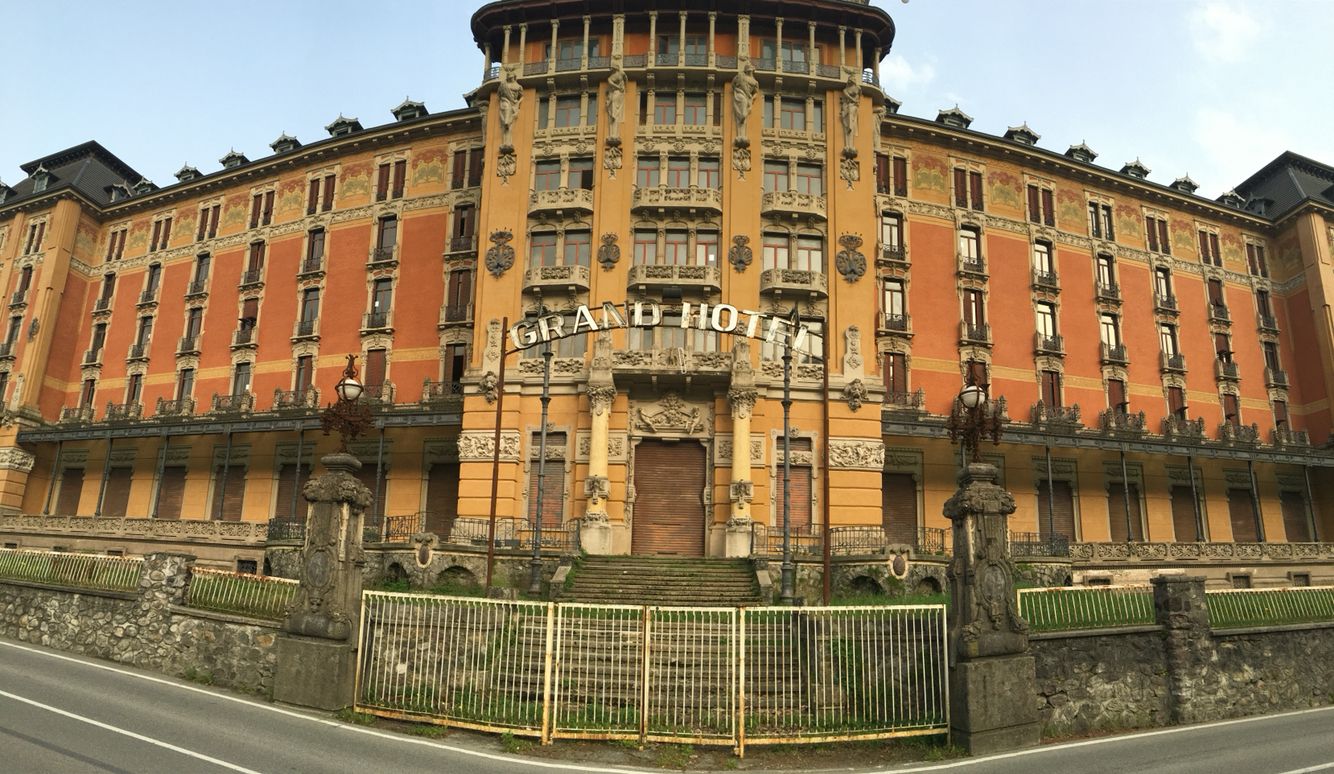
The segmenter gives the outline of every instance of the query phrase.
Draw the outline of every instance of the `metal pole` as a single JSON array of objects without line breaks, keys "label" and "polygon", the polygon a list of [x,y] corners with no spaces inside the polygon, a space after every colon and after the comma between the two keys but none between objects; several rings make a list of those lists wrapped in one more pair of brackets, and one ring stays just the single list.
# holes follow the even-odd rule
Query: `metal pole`
[{"label": "metal pole", "polygon": [[1130,510],[1130,503],[1129,484],[1124,446],[1120,451],[1120,463],[1122,475],[1123,498],[1125,517],[1127,528],[1127,542],[1133,542],[1134,538],[1133,531],[1134,533]]},{"label": "metal pole", "polygon": [[222,512],[225,507],[225,493],[229,471],[232,440],[232,434],[229,430],[226,435],[226,441],[223,470],[218,487],[217,500],[215,504],[215,516],[214,520],[225,520],[225,514]]},{"label": "metal pole", "polygon": [[304,427],[298,430],[298,445],[290,507],[289,514],[289,520],[296,520],[298,513],[298,501],[304,452]]},{"label": "metal pole", "polygon": [[[1047,479],[1048,511],[1048,540],[1055,540],[1054,515],[1053,465],[1052,463],[1051,448],[1048,443],[1045,448],[1045,456]],[[1069,538],[1073,539],[1073,534]]]},{"label": "metal pole", "polygon": [[[830,478],[830,411],[829,384],[830,372],[828,351],[827,346],[822,347],[823,407],[823,455],[822,507],[823,513],[822,556],[822,604],[828,607],[831,603],[832,593],[831,507],[830,502],[831,483]],[[824,334],[828,342],[828,331],[824,330]]]},{"label": "metal pole", "polygon": [[549,391],[551,366],[553,355],[549,341],[545,341],[542,354],[544,365],[542,392],[540,396],[541,412],[539,439],[536,500],[533,533],[532,556],[530,562],[530,575],[529,594],[538,596],[541,592],[541,542],[545,481],[547,426],[551,396]]},{"label": "metal pole", "polygon": [[1193,456],[1189,454],[1187,458],[1188,464],[1188,471],[1191,488],[1197,532],[1196,538],[1198,542],[1205,542],[1206,538],[1205,533],[1203,515],[1195,478],[1194,471]]},{"label": "metal pole", "polygon": [[[43,516],[50,515],[50,511],[55,489],[57,477],[61,474],[60,464],[62,460],[63,448],[63,440],[58,441],[57,450],[53,464],[48,489],[45,506],[42,513]],[[1308,479],[1308,491],[1309,489],[1309,477]]]},{"label": "metal pole", "polygon": [[380,520],[378,531],[381,536],[381,540],[385,539],[384,531],[385,527],[381,504],[381,498],[383,475],[383,460],[385,437],[385,429],[382,423],[379,432],[377,455],[377,464],[374,495],[372,506]]},{"label": "metal pole", "polygon": [[1308,516],[1310,524],[1310,538],[1312,542],[1320,542],[1318,524],[1315,514],[1315,503],[1311,481],[1309,465],[1304,465],[1303,469],[1305,481]]},{"label": "metal pole", "polygon": [[[793,561],[791,545],[791,510],[790,487],[791,461],[790,412],[792,403],[791,394],[791,364],[792,360],[791,341],[787,340],[782,357],[783,369],[783,397],[781,403],[783,411],[783,471],[784,475],[782,491],[783,541],[783,558],[781,566],[780,598],[783,603],[790,605],[794,601],[795,567]],[[794,307],[792,315],[794,322],[794,331],[797,318],[797,311]]]},{"label": "metal pole", "polygon": [[493,439],[493,467],[490,498],[490,506],[487,547],[487,558],[485,578],[485,588],[489,590],[492,586],[495,551],[495,538],[498,496],[500,453],[504,397],[505,393],[505,373],[506,353],[503,342],[503,337],[508,329],[508,316],[502,318],[501,331],[502,340],[500,358],[498,369],[495,425]]},{"label": "metal pole", "polygon": [[154,519],[158,518],[162,482],[165,474],[165,464],[170,448],[170,436],[164,433],[163,438],[163,443],[160,453],[160,458],[157,465],[156,478],[150,517]]},{"label": "metal pole", "polygon": [[1259,542],[1266,542],[1266,538],[1260,502],[1258,492],[1258,488],[1255,476],[1253,461],[1248,459],[1248,472],[1251,488],[1251,493],[1254,511],[1254,517],[1256,525],[1256,534]]},{"label": "metal pole", "polygon": [[114,439],[108,431],[108,443],[106,456],[97,500],[95,508],[94,517],[100,517],[104,499],[109,473],[112,454],[114,447]]}]

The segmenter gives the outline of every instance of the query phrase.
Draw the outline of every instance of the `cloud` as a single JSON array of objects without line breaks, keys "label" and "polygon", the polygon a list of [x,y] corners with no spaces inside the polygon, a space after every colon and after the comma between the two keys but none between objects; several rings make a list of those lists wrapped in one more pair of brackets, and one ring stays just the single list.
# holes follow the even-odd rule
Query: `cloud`
[{"label": "cloud", "polygon": [[1199,0],[1189,14],[1187,19],[1193,43],[1198,54],[1208,61],[1216,63],[1233,63],[1246,58],[1263,31],[1264,25],[1262,19],[1253,14],[1249,8],[1233,0]]},{"label": "cloud", "polygon": [[[1208,167],[1192,174],[1201,185],[1202,194],[1207,189],[1216,195],[1240,183],[1289,146],[1292,138],[1272,122],[1247,115],[1233,113],[1214,107],[1197,109],[1193,121],[1192,134],[1203,161]],[[1187,173],[1184,169],[1171,172],[1172,177]]]},{"label": "cloud", "polygon": [[890,93],[904,94],[914,89],[924,87],[935,79],[935,67],[929,62],[924,62],[915,66],[899,54],[892,53],[880,64],[880,77],[882,83]]}]

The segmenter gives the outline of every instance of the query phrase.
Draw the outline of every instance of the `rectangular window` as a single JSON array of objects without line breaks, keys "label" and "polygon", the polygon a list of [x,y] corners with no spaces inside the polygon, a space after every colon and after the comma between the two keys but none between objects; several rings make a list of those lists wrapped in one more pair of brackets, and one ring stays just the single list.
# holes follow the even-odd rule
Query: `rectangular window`
[{"label": "rectangular window", "polygon": [[780,192],[785,192],[790,189],[789,180],[789,164],[785,161],[764,161],[764,174],[763,189],[765,193]]},{"label": "rectangular window", "polygon": [[376,194],[376,201],[385,201],[388,197],[390,186],[391,164],[387,162],[378,165],[377,171]]},{"label": "rectangular window", "polygon": [[709,120],[708,115],[708,99],[706,94],[685,94],[683,124],[687,126],[706,126]]},{"label": "rectangular window", "polygon": [[982,187],[983,181],[981,172],[967,170],[963,168],[954,168],[954,175],[955,207],[970,208],[977,211],[982,211],[984,207],[983,191]]},{"label": "rectangular window", "polygon": [[670,188],[688,188],[690,176],[690,158],[673,156],[668,159],[667,175],[665,185]]},{"label": "rectangular window", "polygon": [[1108,254],[1103,253],[1098,255],[1096,260],[1097,282],[1100,287],[1105,288],[1111,288],[1116,287],[1116,279],[1115,262],[1114,257]]},{"label": "rectangular window", "polygon": [[364,375],[367,388],[372,389],[378,388],[384,385],[387,373],[387,349],[372,349],[367,351],[365,360],[366,366]]},{"label": "rectangular window", "polygon": [[1171,269],[1165,267],[1155,268],[1154,279],[1155,296],[1159,299],[1166,300],[1173,298]]},{"label": "rectangular window", "polygon": [[242,362],[235,365],[232,383],[232,395],[241,395],[249,393],[251,385],[251,364],[248,362]]},{"label": "rectangular window", "polygon": [[200,253],[196,259],[194,278],[195,282],[202,282],[207,280],[209,275],[211,262],[211,257],[209,253]]},{"label": "rectangular window", "polygon": [[250,228],[270,225],[272,220],[275,192],[271,190],[265,192],[257,193],[252,196],[252,208],[250,222]]},{"label": "rectangular window", "polygon": [[1054,209],[1053,194],[1051,189],[1030,184],[1027,188],[1028,196],[1028,202],[1029,220],[1034,223],[1041,223],[1048,226],[1054,226]]},{"label": "rectangular window", "polygon": [[696,236],[696,254],[695,265],[713,266],[717,265],[720,247],[720,233],[713,231],[697,231]]},{"label": "rectangular window", "polygon": [[393,285],[392,280],[387,278],[383,278],[375,280],[372,286],[372,313],[382,315],[388,314],[391,308]]},{"label": "rectangular window", "polygon": [[160,284],[161,272],[162,269],[161,264],[150,264],[147,271],[145,286],[145,293],[151,296],[156,294]]},{"label": "rectangular window", "polygon": [[797,240],[796,258],[791,268],[796,269],[822,273],[824,269],[824,241],[819,238],[800,236]]},{"label": "rectangular window", "polygon": [[132,405],[139,403],[142,395],[143,375],[136,373],[128,377],[125,402]]},{"label": "rectangular window", "polygon": [[1213,232],[1201,229],[1198,232],[1200,254],[1202,262],[1209,265],[1218,266],[1222,266],[1218,235]]},{"label": "rectangular window", "polygon": [[573,230],[565,232],[564,245],[564,265],[587,267],[591,265],[591,232],[583,230]]},{"label": "rectangular window", "polygon": [[902,402],[906,397],[908,390],[908,371],[905,354],[900,353],[885,353],[883,365],[885,388],[888,394],[886,399],[892,402]]},{"label": "rectangular window", "polygon": [[187,312],[187,316],[184,333],[185,337],[193,339],[198,337],[202,326],[202,316],[203,310],[199,307],[191,307]]},{"label": "rectangular window", "polygon": [[1216,331],[1213,335],[1214,346],[1216,353],[1216,358],[1221,362],[1228,363],[1232,361],[1232,351],[1228,334]]},{"label": "rectangular window", "polygon": [[970,328],[979,328],[985,324],[985,315],[984,296],[982,290],[972,289],[964,289],[963,306],[964,320]]},{"label": "rectangular window", "polygon": [[558,128],[576,127],[582,125],[582,99],[578,96],[558,96],[555,100],[554,126]]},{"label": "rectangular window", "polygon": [[172,224],[172,218],[169,216],[155,221],[154,220],[151,234],[149,251],[154,252],[166,248],[169,241]]},{"label": "rectangular window", "polygon": [[294,370],[294,389],[298,392],[303,392],[309,388],[313,382],[313,357],[309,355],[305,355],[297,358]]},{"label": "rectangular window", "polygon": [[902,319],[906,313],[906,297],[903,279],[885,279],[884,282],[882,299],[883,311],[890,319]]},{"label": "rectangular window", "polygon": [[1234,426],[1241,426],[1241,419],[1239,399],[1237,395],[1230,393],[1224,393],[1222,396],[1222,404],[1225,422]]},{"label": "rectangular window", "polygon": [[973,360],[967,362],[966,373],[966,384],[970,385],[981,386],[985,391],[989,386],[986,362]]},{"label": "rectangular window", "polygon": [[688,232],[683,230],[669,230],[665,232],[664,251],[661,262],[670,265],[684,265],[689,263]]},{"label": "rectangular window", "polygon": [[461,204],[456,207],[454,213],[453,236],[460,239],[471,238],[476,235],[477,211],[475,206],[471,204]]},{"label": "rectangular window", "polygon": [[[13,316],[10,320],[6,335],[6,347],[10,350],[10,354],[13,354],[13,348],[19,337],[22,325],[23,316]],[[100,350],[100,345],[94,348],[94,352]]]},{"label": "rectangular window", "polygon": [[187,400],[192,396],[194,384],[195,373],[194,369],[187,368],[181,370],[178,374],[175,396],[177,400]]},{"label": "rectangular window", "polygon": [[876,154],[875,159],[875,172],[876,194],[891,194],[891,182],[890,159],[887,155],[881,154]]},{"label": "rectangular window", "polygon": [[[107,327],[105,323],[99,323],[93,327],[90,347],[90,351],[96,356],[101,350],[104,344]],[[11,345],[18,334],[12,320],[8,338]],[[20,324],[22,318],[16,318]]]},{"label": "rectangular window", "polygon": [[[107,262],[118,260],[123,257],[126,236],[128,232],[128,228],[123,228],[112,232],[109,237],[106,259]],[[203,225],[201,222],[201,229]]]},{"label": "rectangular window", "polygon": [[307,268],[316,268],[321,265],[325,250],[325,231],[322,229],[316,229],[309,232],[307,244],[306,263]]},{"label": "rectangular window", "polygon": [[1097,202],[1088,202],[1090,236],[1111,241],[1115,239],[1113,220],[1113,210],[1111,205]]},{"label": "rectangular window", "polygon": [[33,274],[33,270],[32,266],[24,266],[21,271],[16,290],[20,297],[25,296],[30,287]]},{"label": "rectangular window", "polygon": [[546,191],[559,189],[561,182],[561,163],[557,161],[541,161],[534,165],[534,183],[533,187],[535,191]]},{"label": "rectangular window", "polygon": [[398,222],[396,216],[388,216],[378,220],[377,247],[382,250],[391,250],[396,246],[397,240]]},{"label": "rectangular window", "polygon": [[1289,418],[1287,402],[1282,400],[1275,400],[1273,403],[1273,411],[1275,419],[1275,425],[1280,428],[1284,428],[1288,426]]},{"label": "rectangular window", "polygon": [[594,163],[592,158],[571,158],[568,164],[567,187],[573,189],[589,190],[593,189],[594,171]]},{"label": "rectangular window", "polygon": [[804,98],[789,98],[780,100],[779,125],[781,129],[803,132],[807,130],[806,111],[806,102]]},{"label": "rectangular window", "polygon": [[28,236],[24,251],[24,255],[35,253],[41,251],[46,227],[46,221],[42,221],[29,226]]},{"label": "rectangular window", "polygon": [[1044,242],[1036,242],[1033,246],[1033,266],[1034,270],[1040,273],[1050,275],[1055,273],[1052,255],[1052,250],[1050,245]]},{"label": "rectangular window", "polygon": [[256,328],[257,324],[258,306],[259,300],[256,298],[248,298],[243,301],[242,312],[239,321],[239,329],[248,331]]},{"label": "rectangular window", "polygon": [[706,158],[700,157],[697,163],[697,186],[707,190],[717,189],[721,185],[720,172],[720,161],[716,158]]},{"label": "rectangular window", "polygon": [[250,245],[248,254],[247,267],[247,272],[260,272],[263,268],[265,256],[265,242],[255,242]]},{"label": "rectangular window", "polygon": [[1266,368],[1276,371],[1281,370],[1281,365],[1279,356],[1278,345],[1274,342],[1265,340],[1262,344],[1262,350]]},{"label": "rectangular window", "polygon": [[1257,310],[1261,317],[1267,319],[1272,318],[1272,308],[1270,300],[1270,293],[1266,290],[1261,289],[1255,291],[1255,298]]},{"label": "rectangular window", "polygon": [[301,297],[300,320],[303,322],[312,322],[318,319],[320,302],[320,288],[316,287],[312,287],[302,291]]},{"label": "rectangular window", "polygon": [[116,278],[116,274],[106,274],[103,279],[102,290],[100,297],[102,301],[110,301],[114,293]]},{"label": "rectangular window", "polygon": [[661,160],[659,156],[638,156],[636,174],[636,185],[640,188],[655,188],[661,185]]},{"label": "rectangular window", "polygon": [[459,384],[465,375],[467,367],[467,344],[451,344],[446,347],[444,355],[445,380],[452,384]]},{"label": "rectangular window", "polygon": [[1166,255],[1171,255],[1170,243],[1168,232],[1168,221],[1164,218],[1148,215],[1145,219],[1148,250]]},{"label": "rectangular window", "polygon": [[1062,406],[1061,397],[1061,376],[1059,372],[1053,371],[1041,371],[1041,396],[1042,400],[1047,407],[1058,407]]},{"label": "rectangular window", "polygon": [[659,92],[654,95],[654,124],[660,126],[675,126],[677,121],[677,97],[674,91]]},{"label": "rectangular window", "polygon": [[883,213],[881,217],[881,223],[880,236],[882,249],[901,250],[903,246],[903,225],[902,216],[897,213]]},{"label": "rectangular window", "polygon": [[1109,379],[1107,382],[1107,392],[1109,406],[1115,413],[1125,415],[1128,411],[1128,404],[1126,386],[1125,382],[1117,379]]},{"label": "rectangular window", "polygon": [[907,158],[900,156],[894,156],[891,161],[892,168],[893,194],[900,197],[908,196]]},{"label": "rectangular window", "polygon": [[1179,354],[1177,343],[1177,334],[1175,326],[1165,323],[1159,325],[1161,351],[1170,357]]},{"label": "rectangular window", "polygon": [[456,310],[454,314],[460,320],[465,319],[464,314],[472,302],[472,271],[467,269],[459,269],[449,272],[448,277],[446,299],[447,307],[451,310]]},{"label": "rectangular window", "polygon": [[763,237],[762,244],[762,264],[764,269],[783,268],[789,268],[789,261],[790,241],[786,234],[765,233]]},{"label": "rectangular window", "polygon": [[1099,314],[1100,326],[1100,335],[1101,343],[1105,345],[1109,349],[1118,347],[1121,343],[1119,328],[1119,319],[1115,314]]},{"label": "rectangular window", "polygon": [[634,232],[633,255],[633,260],[636,265],[649,265],[657,263],[657,232],[650,230],[638,230]]},{"label": "rectangular window", "polygon": [[1057,335],[1056,318],[1056,313],[1054,305],[1044,302],[1040,302],[1035,306],[1037,331],[1043,338],[1050,339]]},{"label": "rectangular window", "polygon": [[1226,315],[1226,304],[1224,286],[1220,279],[1212,278],[1207,281],[1207,292],[1209,301],[1212,307],[1212,311],[1217,314]]},{"label": "rectangular window", "polygon": [[482,148],[474,148],[468,152],[468,187],[477,187],[481,185],[484,166],[484,157]]},{"label": "rectangular window", "polygon": [[816,164],[805,164],[799,163],[796,167],[796,190],[800,193],[816,196],[824,196],[823,173],[823,166]]},{"label": "rectangular window", "polygon": [[1246,247],[1249,273],[1253,276],[1268,278],[1269,276],[1264,246],[1254,243],[1247,242]]},{"label": "rectangular window", "polygon": [[457,190],[466,187],[467,176],[468,158],[469,152],[466,150],[458,150],[454,152],[452,159],[451,178],[451,189]]},{"label": "rectangular window", "polygon": [[93,405],[96,389],[96,381],[92,379],[88,379],[83,382],[80,397],[80,407],[87,408]]},{"label": "rectangular window", "polygon": [[150,341],[154,323],[154,316],[140,317],[135,344],[142,347],[147,345]]},{"label": "rectangular window", "polygon": [[959,249],[961,257],[971,262],[975,262],[981,259],[980,255],[979,234],[975,229],[969,228],[964,228],[959,231]]},{"label": "rectangular window", "polygon": [[552,266],[556,264],[557,235],[553,232],[532,233],[530,241],[529,266]]}]

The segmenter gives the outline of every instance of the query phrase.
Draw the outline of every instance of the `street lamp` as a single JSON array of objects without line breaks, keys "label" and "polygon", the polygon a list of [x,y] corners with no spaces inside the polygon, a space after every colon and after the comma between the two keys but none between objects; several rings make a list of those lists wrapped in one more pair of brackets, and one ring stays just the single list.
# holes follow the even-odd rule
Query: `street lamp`
[{"label": "street lamp", "polygon": [[530,560],[530,576],[529,593],[538,596],[541,592],[541,574],[542,562],[541,558],[543,509],[545,491],[545,478],[548,414],[549,416],[551,363],[553,356],[550,341],[546,339],[543,346],[542,355],[544,364],[542,392],[540,396],[541,412],[539,439],[536,499],[535,500],[535,521],[533,535],[532,556]]},{"label": "street lamp", "polygon": [[372,427],[372,420],[369,408],[359,400],[364,391],[364,385],[357,379],[358,374],[355,364],[356,356],[348,354],[347,365],[340,380],[334,388],[338,399],[327,407],[320,417],[323,433],[328,436],[332,431],[338,431],[340,438],[339,454],[350,454],[349,443]]},{"label": "street lamp", "polygon": [[955,401],[946,425],[952,442],[959,442],[966,462],[981,463],[981,443],[984,438],[990,438],[994,444],[999,444],[1003,423],[1000,410],[988,397],[985,388],[971,383],[961,390]]},{"label": "street lamp", "polygon": [[[791,471],[791,439],[790,412],[792,404],[791,388],[792,340],[790,337],[785,343],[782,359],[783,369],[783,396],[781,403],[783,414],[783,449],[784,453],[782,498],[783,508],[783,558],[781,566],[780,597],[783,604],[791,605],[794,600],[795,572],[791,542],[791,500],[790,493]],[[791,315],[793,334],[799,324],[799,310],[794,306]]]}]

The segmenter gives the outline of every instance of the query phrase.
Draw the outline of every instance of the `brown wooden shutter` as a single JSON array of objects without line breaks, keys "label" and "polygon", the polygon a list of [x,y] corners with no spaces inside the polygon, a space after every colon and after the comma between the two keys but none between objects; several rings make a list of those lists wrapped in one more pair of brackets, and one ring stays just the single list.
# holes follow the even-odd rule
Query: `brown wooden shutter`
[{"label": "brown wooden shutter", "polygon": [[1162,253],[1170,255],[1171,249],[1168,237],[1168,223],[1166,219],[1160,219],[1158,222],[1159,242]]},{"label": "brown wooden shutter", "polygon": [[692,441],[670,442],[646,439],[635,446],[634,486],[636,498],[633,511],[632,550],[633,554],[669,554],[701,557],[704,553],[705,514],[702,497],[706,481],[706,454],[701,445]]},{"label": "brown wooden shutter", "polygon": [[430,466],[427,477],[425,530],[446,539],[449,535],[457,516],[460,468],[459,463],[437,463]]},{"label": "brown wooden shutter", "polygon": [[1055,219],[1054,216],[1054,196],[1052,190],[1043,188],[1041,192],[1043,215],[1043,221],[1046,226],[1054,226]]},{"label": "brown wooden shutter", "polygon": [[308,202],[306,211],[307,215],[315,214],[318,208],[319,200],[320,182],[318,178],[314,178],[309,182],[308,198]]},{"label": "brown wooden shutter", "polygon": [[875,172],[876,176],[877,193],[884,194],[888,194],[891,190],[889,157],[882,154],[877,154],[875,158],[876,166]]},{"label": "brown wooden shutter", "polygon": [[163,223],[160,221],[154,221],[150,241],[150,249],[156,251],[159,247],[160,237]]},{"label": "brown wooden shutter", "polygon": [[1060,373],[1052,371],[1043,371],[1041,375],[1041,381],[1042,399],[1046,406],[1051,407],[1061,407]]},{"label": "brown wooden shutter", "polygon": [[[564,489],[564,473],[563,464],[559,461],[548,460],[544,473],[541,521],[544,530],[561,528],[563,521]],[[534,459],[530,464],[527,516],[530,525],[535,525],[537,521],[538,469],[538,461]],[[549,435],[548,442],[550,448],[551,439]]]},{"label": "brown wooden shutter", "polygon": [[884,371],[885,387],[888,392],[900,395],[907,392],[907,377],[906,356],[901,353],[887,353],[884,358]]},{"label": "brown wooden shutter", "polygon": [[1129,484],[1129,525],[1127,525],[1126,504],[1125,496],[1126,488],[1121,482],[1109,482],[1108,487],[1108,504],[1111,538],[1113,542],[1143,541],[1143,530],[1138,485],[1133,483]]},{"label": "brown wooden shutter", "polygon": [[1286,540],[1290,542],[1310,542],[1312,539],[1305,497],[1301,493],[1293,491],[1282,491],[1280,495],[1280,502],[1285,530]]},{"label": "brown wooden shutter", "polygon": [[397,160],[393,166],[393,183],[392,198],[399,198],[404,195],[406,175],[406,160]]},{"label": "brown wooden shutter", "polygon": [[364,383],[368,388],[377,387],[384,383],[386,374],[386,350],[382,349],[367,350],[365,366]]},{"label": "brown wooden shutter", "polygon": [[55,514],[61,516],[78,516],[85,471],[81,468],[65,468],[62,472]]},{"label": "brown wooden shutter", "polygon": [[1168,397],[1169,411],[1174,415],[1181,416],[1187,407],[1185,400],[1185,394],[1183,388],[1173,386],[1168,388]]},{"label": "brown wooden shutter", "polygon": [[1211,303],[1221,305],[1224,303],[1224,299],[1222,282],[1217,279],[1210,279],[1207,284],[1208,290],[1208,296]]},{"label": "brown wooden shutter", "polygon": [[264,194],[263,217],[263,224],[268,225],[272,220],[275,195],[275,191],[271,190]]},{"label": "brown wooden shutter", "polygon": [[214,477],[215,483],[213,520],[230,521],[241,521],[247,473],[245,466],[234,465],[228,466],[224,480],[224,466],[220,464],[215,467]]},{"label": "brown wooden shutter", "polygon": [[[272,514],[274,518],[304,521],[307,504],[301,493],[310,477],[310,467],[307,463],[301,465],[299,473],[295,464],[288,463],[280,466],[277,474],[276,497]],[[296,496],[296,511],[292,509],[294,492]]]},{"label": "brown wooden shutter", "polygon": [[376,201],[382,201],[386,199],[388,194],[389,186],[390,165],[387,163],[379,165],[377,174],[376,197]]},{"label": "brown wooden shutter", "polygon": [[899,196],[906,196],[908,187],[907,182],[907,161],[906,157],[896,156],[892,158],[893,168],[894,195]]},{"label": "brown wooden shutter", "polygon": [[483,150],[479,148],[471,151],[468,165],[469,171],[469,187],[476,187],[481,185],[484,165],[484,159]]},{"label": "brown wooden shutter", "polygon": [[1230,489],[1227,491],[1229,515],[1234,542],[1256,542],[1258,538],[1256,528],[1256,516],[1250,489]]},{"label": "brown wooden shutter", "polygon": [[187,468],[180,466],[164,467],[159,485],[157,509],[157,519],[176,520],[181,518],[183,508],[185,487],[187,475]]},{"label": "brown wooden shutter", "polygon": [[884,473],[882,477],[882,526],[888,543],[917,545],[918,520],[916,483],[911,474],[901,473]]},{"label": "brown wooden shutter", "polygon": [[1041,221],[1040,203],[1040,193],[1037,185],[1027,185],[1029,220],[1032,222],[1037,223]]},{"label": "brown wooden shutter", "polygon": [[969,361],[967,365],[967,376],[968,384],[978,386],[985,388],[988,386],[987,377],[986,364],[982,361]]},{"label": "brown wooden shutter", "polygon": [[1158,235],[1155,226],[1155,219],[1151,216],[1146,216],[1145,218],[1148,247],[1150,251],[1159,252],[1159,246]]},{"label": "brown wooden shutter", "polygon": [[1108,382],[1108,400],[1110,408],[1119,411],[1126,410],[1127,399],[1126,396],[1126,387],[1123,381],[1116,379],[1110,379]]},{"label": "brown wooden shutter", "polygon": [[1272,407],[1276,426],[1281,427],[1286,427],[1289,422],[1289,418],[1288,409],[1286,401],[1280,400],[1274,400]]},{"label": "brown wooden shutter", "polygon": [[1049,496],[1047,479],[1043,478],[1038,484],[1037,490],[1039,519],[1038,532],[1048,538],[1059,536],[1071,541],[1076,540],[1074,501],[1072,488],[1069,482],[1061,480],[1052,480]]},{"label": "brown wooden shutter", "polygon": [[332,209],[336,186],[336,175],[331,174],[324,177],[322,211],[329,211]]},{"label": "brown wooden shutter", "polygon": [[467,170],[468,152],[461,150],[455,152],[453,156],[453,166],[451,178],[451,189],[460,189],[464,187],[467,176]]},{"label": "brown wooden shutter", "polygon": [[968,207],[968,202],[967,171],[961,168],[955,168],[954,175],[955,207]]},{"label": "brown wooden shutter", "polygon": [[250,220],[250,228],[256,228],[259,224],[262,206],[262,194],[255,194],[252,198],[252,208]]},{"label": "brown wooden shutter", "polygon": [[1202,539],[1198,534],[1194,498],[1191,486],[1175,485],[1171,489],[1171,508],[1176,542],[1195,542]]},{"label": "brown wooden shutter", "polygon": [[[812,525],[812,482],[813,474],[810,467],[794,465],[790,468],[792,477],[789,490],[790,504],[790,522],[794,535],[799,529],[808,535]],[[783,497],[784,467],[779,463],[774,483],[776,499],[775,523],[781,526]]]},{"label": "brown wooden shutter", "polygon": [[1209,255],[1208,235],[1206,231],[1200,230],[1198,233],[1200,254],[1202,259],[1207,259]]},{"label": "brown wooden shutter", "polygon": [[984,209],[983,201],[982,174],[979,172],[969,172],[970,201],[972,209],[979,211]]},{"label": "brown wooden shutter", "polygon": [[133,473],[133,469],[129,467],[114,467],[109,469],[107,476],[101,514],[105,518],[125,518],[127,514],[127,509]]},{"label": "brown wooden shutter", "polygon": [[1217,234],[1211,232],[1209,235],[1209,240],[1210,254],[1212,257],[1215,265],[1221,265],[1220,249],[1219,244],[1219,238]]},{"label": "brown wooden shutter", "polygon": [[208,208],[200,211],[197,233],[197,241],[200,241],[204,239],[207,232],[208,216]]},{"label": "brown wooden shutter", "polygon": [[1222,397],[1222,404],[1226,420],[1231,423],[1236,424],[1240,424],[1241,420],[1240,413],[1239,401],[1237,396],[1231,393],[1224,393]]}]

